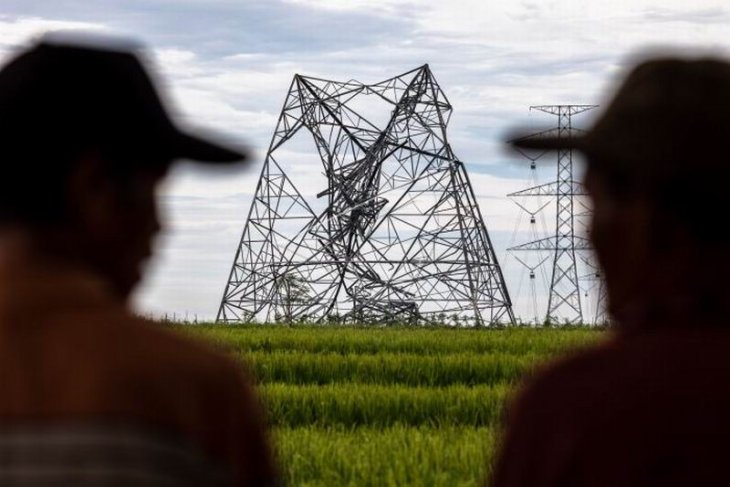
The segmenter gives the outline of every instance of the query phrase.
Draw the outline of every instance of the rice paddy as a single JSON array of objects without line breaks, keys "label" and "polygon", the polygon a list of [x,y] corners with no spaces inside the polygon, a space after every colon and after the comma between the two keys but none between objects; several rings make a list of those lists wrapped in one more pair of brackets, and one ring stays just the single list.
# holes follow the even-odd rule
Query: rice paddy
[{"label": "rice paddy", "polygon": [[288,485],[325,486],[387,486],[394,485],[470,486],[483,484],[490,472],[505,402],[521,380],[543,363],[564,352],[599,340],[604,333],[586,328],[546,329],[512,328],[502,329],[386,328],[255,325],[230,326],[200,325],[184,327],[186,332],[208,340],[239,359],[254,376],[267,410],[281,470]]}]

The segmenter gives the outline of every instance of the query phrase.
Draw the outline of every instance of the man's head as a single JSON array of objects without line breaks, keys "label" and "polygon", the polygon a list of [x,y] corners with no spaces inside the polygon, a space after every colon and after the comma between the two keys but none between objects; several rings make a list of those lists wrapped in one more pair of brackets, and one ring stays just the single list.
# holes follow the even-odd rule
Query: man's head
[{"label": "man's head", "polygon": [[730,157],[726,147],[730,139],[730,63],[715,59],[687,60],[664,58],[646,61],[635,67],[619,88],[602,115],[584,136],[540,137],[521,137],[513,143],[522,148],[546,149],[573,148],[583,152],[587,161],[586,184],[594,206],[591,237],[607,281],[611,310],[616,315],[637,299],[647,299],[652,292],[668,301],[672,299],[671,293],[684,294],[704,259],[730,244],[719,223],[724,219],[723,202],[726,192],[725,182],[730,173]]},{"label": "man's head", "polygon": [[159,228],[154,195],[155,186],[164,175],[172,161],[179,158],[225,163],[244,159],[243,154],[183,132],[170,119],[135,48],[80,45],[76,42],[45,40],[16,55],[0,71],[0,230],[21,230],[32,237],[33,244],[54,255],[90,268],[108,280],[120,295],[126,296],[140,277],[141,264],[149,256],[152,238]]}]

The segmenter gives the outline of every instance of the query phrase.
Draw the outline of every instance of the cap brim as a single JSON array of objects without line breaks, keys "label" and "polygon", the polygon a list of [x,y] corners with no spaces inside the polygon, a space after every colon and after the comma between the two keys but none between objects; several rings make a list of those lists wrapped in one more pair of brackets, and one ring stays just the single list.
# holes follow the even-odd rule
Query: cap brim
[{"label": "cap brim", "polygon": [[239,162],[243,162],[250,159],[248,154],[245,150],[226,147],[220,144],[204,139],[200,137],[182,132],[178,132],[174,138],[172,153],[173,158],[178,158],[191,160],[203,163],[216,164],[229,164]]},{"label": "cap brim", "polygon": [[530,135],[514,138],[507,142],[514,147],[522,149],[553,150],[570,149],[586,150],[586,136],[560,137],[546,137],[538,135]]}]

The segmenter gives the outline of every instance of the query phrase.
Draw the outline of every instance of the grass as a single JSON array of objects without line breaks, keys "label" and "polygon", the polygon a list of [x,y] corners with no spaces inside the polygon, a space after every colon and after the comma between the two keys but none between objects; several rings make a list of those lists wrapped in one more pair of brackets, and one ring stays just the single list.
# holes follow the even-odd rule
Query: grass
[{"label": "grass", "polygon": [[385,352],[379,354],[365,354],[357,353],[345,354],[330,352],[317,353],[279,350],[266,352],[258,351],[235,354],[245,361],[261,383],[315,384],[320,385],[339,383],[378,384],[398,384],[412,386],[442,387],[456,384],[474,386],[478,385],[511,384],[517,381],[544,359],[543,355],[528,353],[523,355],[502,353],[484,354],[469,352],[435,355],[427,354]]},{"label": "grass", "polygon": [[307,486],[327,485],[368,487],[416,485],[441,486],[472,486],[489,474],[487,458],[492,456],[495,442],[495,431],[489,428],[449,427],[436,428],[395,426],[384,429],[362,427],[353,429],[309,427],[276,429],[274,435],[279,448],[279,463],[285,466],[285,479],[288,485]]},{"label": "grass", "polygon": [[183,332],[208,341],[235,357],[253,373],[267,408],[283,476],[289,485],[324,486],[475,486],[488,478],[506,398],[514,391],[521,379],[558,354],[599,341],[605,333],[587,328],[546,329],[515,328],[499,329],[469,329],[390,327],[247,325],[240,326],[198,325],[179,327]]},{"label": "grass", "polygon": [[183,328],[193,334],[202,336],[235,353],[258,351],[270,352],[279,350],[297,352],[354,354],[411,353],[437,355],[464,352],[487,354],[493,353],[550,355],[594,341],[601,333],[585,327],[539,329],[527,328],[472,329],[439,327],[433,328],[399,327],[385,328],[304,325],[298,326],[275,325],[188,325]]},{"label": "grass", "polygon": [[277,426],[297,427],[309,425],[323,427],[337,426],[354,427],[364,426],[385,428],[395,425],[443,427],[447,426],[494,426],[500,418],[503,403],[509,388],[504,386],[470,386],[456,385],[440,388],[393,385],[335,384],[322,386],[279,384],[270,384],[261,389],[270,412],[272,423]]}]

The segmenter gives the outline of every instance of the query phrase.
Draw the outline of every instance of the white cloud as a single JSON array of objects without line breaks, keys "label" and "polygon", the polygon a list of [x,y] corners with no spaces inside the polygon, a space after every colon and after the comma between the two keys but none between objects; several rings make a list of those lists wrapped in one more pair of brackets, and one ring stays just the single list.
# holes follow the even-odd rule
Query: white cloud
[{"label": "white cloud", "polygon": [[[331,0],[244,2],[229,0],[174,2],[167,0],[105,0],[101,2],[6,0],[0,8],[0,55],[47,29],[86,29],[129,33],[149,41],[154,48],[154,57],[178,114],[187,126],[208,127],[256,148],[256,157],[247,171],[221,172],[183,166],[174,171],[169,185],[163,190],[165,210],[170,214],[169,230],[159,242],[161,253],[139,299],[145,309],[211,317],[219,300],[265,153],[293,73],[343,80],[354,78],[373,83],[428,62],[454,108],[448,135],[454,151],[466,164],[500,258],[510,242],[518,212],[504,196],[523,185],[523,166],[503,150],[502,138],[515,125],[538,128],[551,124],[550,117],[528,112],[528,105],[562,103],[599,103],[626,67],[627,54],[652,46],[675,52],[699,49],[728,56],[730,45],[727,34],[730,11],[725,0],[661,0],[598,2],[575,0],[527,0],[510,2],[365,0],[349,2]],[[318,183],[319,160],[298,146],[280,153],[311,191]],[[510,287],[519,288],[520,273],[509,271]],[[531,306],[524,297],[518,297],[522,310]]]},{"label": "white cloud", "polygon": [[71,31],[105,31],[105,26],[97,23],[83,22],[69,20],[47,19],[36,17],[12,17],[5,15],[4,16],[0,6],[0,55],[7,55],[10,50],[24,45],[30,40],[38,37],[48,31],[56,31],[60,30]]}]

